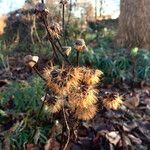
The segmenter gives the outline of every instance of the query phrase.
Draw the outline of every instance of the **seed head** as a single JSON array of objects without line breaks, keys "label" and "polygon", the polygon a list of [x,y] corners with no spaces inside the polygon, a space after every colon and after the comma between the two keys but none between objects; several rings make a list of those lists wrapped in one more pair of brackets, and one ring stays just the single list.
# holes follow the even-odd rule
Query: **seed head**
[{"label": "seed head", "polygon": [[79,107],[89,107],[91,105],[95,104],[97,101],[97,90],[93,88],[88,86],[89,85],[80,84],[78,88],[76,89],[74,89],[69,93],[68,98],[68,103],[69,103],[72,110],[73,110]]},{"label": "seed head", "polygon": [[32,68],[32,66],[33,68],[38,61],[39,59],[39,57],[37,56],[28,55],[24,57],[24,63],[28,66]]},{"label": "seed head", "polygon": [[86,47],[84,39],[77,39],[74,44],[74,49],[75,47],[76,51],[80,52],[84,52],[88,51],[87,47]]},{"label": "seed head", "polygon": [[35,14],[40,17],[43,15],[43,16],[47,16],[49,12],[46,8],[44,4],[42,3],[37,3],[35,6]]},{"label": "seed head", "polygon": [[74,68],[70,67],[64,68],[65,67],[59,68],[54,67],[52,68],[48,68],[44,69],[43,74],[43,75],[47,82],[47,86],[54,91],[59,94],[63,94],[66,95],[70,90],[71,89],[78,86],[78,84],[80,77],[80,73],[78,69],[79,68]]},{"label": "seed head", "polygon": [[119,96],[119,94],[109,94],[108,96],[107,94],[105,99],[104,97],[103,103],[104,107],[108,109],[117,110],[123,102],[122,101],[122,96]]},{"label": "seed head", "polygon": [[[52,94],[48,94],[45,101],[44,100],[45,108],[45,109],[52,113],[56,113],[60,111],[64,103],[64,101],[63,97],[60,96],[54,93],[50,93]],[[45,98],[42,98],[42,102],[43,100]]]},{"label": "seed head", "polygon": [[88,120],[92,119],[95,115],[97,111],[96,105],[92,105],[88,107],[81,107],[83,108],[79,107],[77,108],[75,112],[75,117],[79,119],[87,121]]}]

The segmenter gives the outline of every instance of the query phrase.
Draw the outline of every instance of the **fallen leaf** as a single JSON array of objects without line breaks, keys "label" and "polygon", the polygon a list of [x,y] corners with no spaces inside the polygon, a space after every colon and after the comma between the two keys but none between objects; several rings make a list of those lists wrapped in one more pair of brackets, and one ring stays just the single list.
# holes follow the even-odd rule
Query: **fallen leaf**
[{"label": "fallen leaf", "polygon": [[119,131],[113,131],[108,133],[107,132],[106,137],[109,141],[111,143],[115,145],[119,142],[121,138],[119,134]]},{"label": "fallen leaf", "polygon": [[134,96],[127,99],[129,100],[124,101],[123,105],[124,103],[124,107],[125,106],[130,109],[134,109],[134,108],[138,107],[140,101],[139,94],[137,94]]},{"label": "fallen leaf", "polygon": [[137,144],[141,144],[142,142],[140,138],[138,138],[131,134],[128,134],[128,136],[131,140],[133,143]]},{"label": "fallen leaf", "polygon": [[44,148],[44,150],[59,150],[60,149],[60,145],[54,138],[50,138],[47,142]]}]

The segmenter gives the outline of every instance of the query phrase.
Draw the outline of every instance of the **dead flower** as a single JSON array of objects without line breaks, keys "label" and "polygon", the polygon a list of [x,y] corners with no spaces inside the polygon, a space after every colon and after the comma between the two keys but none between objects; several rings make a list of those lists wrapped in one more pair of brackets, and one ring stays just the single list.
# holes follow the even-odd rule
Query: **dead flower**
[{"label": "dead flower", "polygon": [[38,61],[39,59],[39,57],[37,56],[28,55],[24,57],[24,63],[28,66],[32,68],[32,66],[33,68]]},{"label": "dead flower", "polygon": [[80,73],[78,68],[74,68],[70,67],[64,68],[62,65],[62,68],[50,67],[52,68],[45,68],[43,72],[43,75],[47,82],[47,86],[58,94],[62,94],[65,95],[69,92],[71,88],[79,86],[78,85],[78,84],[80,77]]},{"label": "dead flower", "polygon": [[119,94],[115,94],[111,93],[113,94],[106,95],[106,98],[104,98],[103,103],[104,107],[108,109],[110,109],[117,110],[123,102],[122,101],[122,96],[119,96]]},{"label": "dead flower", "polygon": [[88,50],[85,43],[84,39],[77,39],[74,44],[74,49],[75,47],[76,51],[80,52],[84,52],[88,51]]}]

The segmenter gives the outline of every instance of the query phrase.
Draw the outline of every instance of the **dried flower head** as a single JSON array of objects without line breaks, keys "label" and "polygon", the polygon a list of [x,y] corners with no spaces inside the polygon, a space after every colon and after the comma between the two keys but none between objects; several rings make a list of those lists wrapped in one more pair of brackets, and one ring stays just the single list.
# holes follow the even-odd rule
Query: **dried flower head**
[{"label": "dried flower head", "polygon": [[74,44],[74,48],[79,52],[84,52],[88,51],[88,50],[85,43],[84,39],[77,39]]},{"label": "dried flower head", "polygon": [[103,74],[104,73],[97,69],[96,70],[87,68],[85,67],[80,67],[83,79],[81,80],[84,82],[89,85],[96,85],[98,82],[99,84],[100,78]]},{"label": "dried flower head", "polygon": [[88,120],[92,119],[95,115],[97,111],[96,105],[92,105],[88,107],[81,107],[83,108],[79,107],[77,108],[75,112],[75,117],[82,120]]},{"label": "dried flower head", "polygon": [[[64,98],[52,92],[50,93],[52,94],[47,94],[46,100],[44,101],[45,107],[45,109],[52,113],[56,113],[60,111],[64,103]],[[41,98],[43,102],[44,98],[44,97]]]},{"label": "dried flower head", "polygon": [[96,103],[97,101],[97,90],[92,87],[88,86],[87,84],[81,83],[80,83],[77,89],[73,89],[68,95],[68,103],[69,103],[72,110],[73,110],[79,107],[83,108],[85,107],[89,107],[91,105]]},{"label": "dried flower head", "polygon": [[60,37],[62,30],[62,28],[58,23],[54,22],[50,24],[52,25],[49,26],[49,31],[54,38],[59,38],[59,35]]},{"label": "dried flower head", "polygon": [[37,3],[35,6],[35,14],[40,17],[43,16],[47,16],[49,12],[46,8],[44,4],[42,3]]},{"label": "dried flower head", "polygon": [[37,56],[28,55],[24,57],[24,63],[28,66],[32,68],[32,66],[33,68],[38,61],[39,59],[39,57]]},{"label": "dried flower head", "polygon": [[61,4],[66,5],[67,4],[67,0],[61,0],[60,3]]},{"label": "dried flower head", "polygon": [[66,95],[69,91],[71,88],[79,86],[78,85],[78,84],[80,77],[80,73],[78,68],[66,67],[68,68],[61,67],[63,68],[50,67],[52,68],[45,68],[43,72],[43,76],[46,80],[47,82],[47,86],[54,91],[59,94],[61,94]]},{"label": "dried flower head", "polygon": [[114,94],[112,93],[107,95],[106,94],[106,98],[104,98],[103,103],[104,107],[108,109],[110,109],[117,110],[123,102],[122,101],[122,96],[119,96],[119,94]]}]

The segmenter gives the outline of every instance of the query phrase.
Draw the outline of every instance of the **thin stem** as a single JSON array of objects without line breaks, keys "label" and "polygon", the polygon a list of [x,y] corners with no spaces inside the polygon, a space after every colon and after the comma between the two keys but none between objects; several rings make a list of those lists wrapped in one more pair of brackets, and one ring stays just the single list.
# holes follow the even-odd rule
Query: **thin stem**
[{"label": "thin stem", "polygon": [[44,106],[44,102],[46,101],[48,92],[46,89],[46,91],[43,102],[42,101],[42,105],[38,113],[37,118],[38,119],[41,113]]},{"label": "thin stem", "polygon": [[64,44],[66,44],[65,33],[65,5],[63,1],[62,3],[62,20],[63,32]]},{"label": "thin stem", "polygon": [[63,106],[63,111],[64,119],[68,132],[68,136],[67,141],[63,149],[64,150],[66,150],[70,140],[70,130],[69,125],[67,119],[66,113],[64,108]]},{"label": "thin stem", "polygon": [[[44,17],[43,16],[43,21],[46,29],[49,36],[49,40],[53,48],[54,52],[54,53],[56,56],[57,57],[56,51],[57,49],[59,53],[60,53],[67,63],[71,65],[71,64],[67,58],[61,51],[58,46],[57,46],[53,40],[49,31],[47,23]],[[62,48],[61,43],[59,41],[59,44],[62,50]]]},{"label": "thin stem", "polygon": [[37,66],[33,66],[34,71],[45,81],[45,80],[41,73],[40,73],[36,67]]},{"label": "thin stem", "polygon": [[[53,50],[54,53],[57,58],[57,55],[55,47],[53,43],[51,35],[49,31],[47,22],[43,16],[43,21],[48,34],[50,43],[51,43]],[[58,57],[57,59],[59,59]]]},{"label": "thin stem", "polygon": [[79,66],[79,52],[77,50],[77,66]]}]

